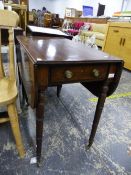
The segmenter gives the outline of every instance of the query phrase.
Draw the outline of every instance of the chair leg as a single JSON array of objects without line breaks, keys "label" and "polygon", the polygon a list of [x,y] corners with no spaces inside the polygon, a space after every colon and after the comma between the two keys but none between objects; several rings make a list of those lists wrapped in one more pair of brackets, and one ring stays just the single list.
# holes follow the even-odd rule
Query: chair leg
[{"label": "chair leg", "polygon": [[18,119],[18,116],[15,104],[11,104],[7,106],[8,113],[11,125],[11,126],[13,133],[16,143],[16,146],[18,150],[20,156],[22,159],[25,155],[25,152],[24,147],[22,141],[20,130]]}]

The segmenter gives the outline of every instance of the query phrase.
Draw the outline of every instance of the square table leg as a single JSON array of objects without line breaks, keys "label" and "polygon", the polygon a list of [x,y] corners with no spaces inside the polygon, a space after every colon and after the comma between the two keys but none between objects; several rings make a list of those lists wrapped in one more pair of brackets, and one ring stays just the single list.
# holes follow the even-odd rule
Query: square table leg
[{"label": "square table leg", "polygon": [[37,165],[40,166],[41,156],[42,144],[43,128],[44,112],[44,106],[45,96],[45,92],[42,90],[41,89],[38,93],[38,99],[37,99],[38,101],[36,109],[36,147],[37,145],[36,149],[37,161]]}]

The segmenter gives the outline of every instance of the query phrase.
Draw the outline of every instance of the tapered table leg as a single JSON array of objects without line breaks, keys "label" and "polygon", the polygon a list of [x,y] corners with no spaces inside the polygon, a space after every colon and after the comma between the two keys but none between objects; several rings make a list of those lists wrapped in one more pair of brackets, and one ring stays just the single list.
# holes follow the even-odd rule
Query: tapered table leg
[{"label": "tapered table leg", "polygon": [[42,144],[43,128],[44,112],[44,98],[45,94],[44,91],[39,91],[38,94],[38,104],[36,108],[36,144],[37,148],[36,149],[37,161],[37,165],[40,166],[41,156]]},{"label": "tapered table leg", "polygon": [[108,84],[105,84],[102,89],[102,91],[98,100],[98,103],[97,104],[94,118],[91,132],[89,140],[89,143],[86,147],[86,149],[88,149],[92,146],[94,139],[97,129],[100,119],[101,115],[104,105],[105,100],[107,95],[108,89]]},{"label": "tapered table leg", "polygon": [[61,90],[62,86],[63,85],[58,85],[57,88],[57,97],[61,96],[60,95]]}]

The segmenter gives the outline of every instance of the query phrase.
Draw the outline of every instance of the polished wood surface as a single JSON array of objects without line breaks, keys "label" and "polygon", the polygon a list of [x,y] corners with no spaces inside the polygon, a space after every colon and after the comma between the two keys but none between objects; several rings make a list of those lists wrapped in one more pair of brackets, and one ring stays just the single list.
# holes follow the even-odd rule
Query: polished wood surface
[{"label": "polished wood surface", "polygon": [[[9,75],[7,76],[5,76],[5,72],[4,72],[2,59],[2,55],[0,52],[0,106],[6,106],[7,108],[9,118],[0,118],[0,123],[8,121],[10,121],[11,126],[12,130],[16,143],[16,144],[20,157],[24,157],[25,156],[25,152],[24,147],[22,141],[19,125],[18,118],[18,116],[16,108],[16,101],[17,95],[16,76],[15,72],[14,53],[14,27],[16,27],[17,26],[19,17],[18,16],[15,12],[11,11],[4,10],[0,10],[0,37],[1,35],[1,28],[5,28],[8,29],[9,33]],[[0,42],[0,50],[1,48],[1,41]],[[13,17],[13,21],[12,19]],[[1,40],[1,36],[0,39]]]},{"label": "polished wood surface", "polygon": [[89,63],[96,61],[103,63],[112,61],[113,62],[117,61],[117,57],[116,60],[110,55],[106,53],[102,52],[98,50],[93,50],[85,45],[80,44],[82,43],[77,43],[74,41],[72,41],[65,39],[58,40],[57,38],[47,37],[26,37],[20,36],[16,38],[19,40],[17,41],[19,41],[30,56],[33,62],[39,64],[63,64],[71,64],[81,63],[83,64],[88,62]]},{"label": "polished wood surface", "polygon": [[[8,28],[9,26],[12,27],[17,27],[19,20],[19,16],[14,12],[10,13],[10,11],[0,10],[1,15],[0,22],[0,26],[4,26]],[[9,16],[9,18],[6,17]]]},{"label": "polished wood surface", "polygon": [[[25,88],[28,87],[26,90],[30,105],[34,108],[36,108],[36,128],[37,158],[38,164],[40,163],[41,151],[44,114],[44,93],[48,86],[58,86],[57,96],[59,97],[62,84],[69,83],[79,82],[90,91],[99,98],[95,114],[90,137],[89,140],[88,148],[92,145],[103,108],[106,97],[112,94],[115,90],[119,82],[122,70],[123,65],[123,61],[117,58],[115,58],[105,53],[87,47],[78,43],[65,39],[59,39],[48,37],[30,37],[18,36],[17,39],[20,44],[21,48],[21,53],[23,57],[18,61],[18,63],[20,70],[20,76],[23,81]],[[19,48],[16,53],[20,57]]]},{"label": "polished wood surface", "polygon": [[123,59],[125,63],[124,66],[126,68],[130,70],[131,70],[131,61],[130,57],[131,53],[131,23],[127,22],[110,22],[109,25],[105,41],[105,44],[103,48],[104,51],[115,56],[117,56]]},{"label": "polished wood surface", "polygon": [[[98,80],[102,80],[106,77],[106,73],[108,68],[108,66],[106,65],[102,67],[101,65],[90,65],[86,66],[83,65],[79,66],[57,66],[53,68],[51,68],[51,70],[50,79],[51,83],[64,83],[75,82],[79,80],[80,81]],[[99,75],[98,76],[96,75],[95,77],[95,72],[94,72],[96,69]]]},{"label": "polished wood surface", "polygon": [[8,78],[2,78],[0,81],[0,93],[3,95],[0,95],[0,106],[5,105],[12,103],[16,100],[17,94],[17,92],[16,81],[7,79]]},{"label": "polished wood surface", "polygon": [[[11,6],[13,11],[16,11],[19,15],[19,19],[20,17],[19,23],[20,27],[24,29],[24,31],[26,31],[27,21],[27,14],[28,6],[25,4],[17,4],[11,3],[13,4],[8,3],[4,3],[4,7],[7,8],[10,6]],[[13,18],[12,19],[13,21]]]}]

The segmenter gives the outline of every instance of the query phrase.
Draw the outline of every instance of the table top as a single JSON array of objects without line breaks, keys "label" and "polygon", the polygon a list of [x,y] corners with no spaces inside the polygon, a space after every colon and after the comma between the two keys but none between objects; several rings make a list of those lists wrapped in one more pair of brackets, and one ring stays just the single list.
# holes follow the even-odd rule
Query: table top
[{"label": "table top", "polygon": [[98,63],[117,62],[122,62],[122,60],[118,58],[112,56],[108,54],[101,51],[90,48],[85,45],[71,40],[54,38],[50,37],[40,37],[32,36],[28,37],[22,36],[17,36],[17,38],[19,42],[30,56],[32,60],[35,64],[71,64],[69,63],[73,64],[82,63],[80,64],[89,63],[93,63],[97,62]]}]

